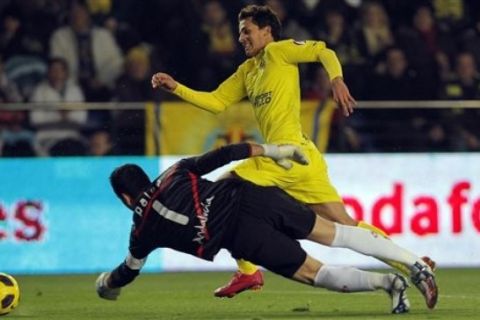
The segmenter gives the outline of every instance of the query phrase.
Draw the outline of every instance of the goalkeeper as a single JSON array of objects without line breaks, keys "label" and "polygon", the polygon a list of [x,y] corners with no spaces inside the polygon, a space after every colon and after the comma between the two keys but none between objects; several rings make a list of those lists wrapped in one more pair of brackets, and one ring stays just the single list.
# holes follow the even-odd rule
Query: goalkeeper
[{"label": "goalkeeper", "polygon": [[[324,42],[318,41],[299,42],[291,40],[279,41],[281,28],[278,18],[273,11],[266,6],[251,5],[242,9],[239,15],[239,40],[248,59],[238,67],[237,71],[222,83],[212,92],[203,92],[195,91],[177,82],[169,74],[157,73],[152,78],[152,87],[164,89],[201,108],[214,113],[222,112],[226,107],[248,97],[251,103],[263,137],[266,143],[281,144],[289,143],[299,146],[310,160],[309,166],[295,166],[291,171],[286,171],[267,158],[251,158],[237,166],[232,174],[261,186],[278,186],[296,199],[310,206],[316,214],[331,221],[346,225],[364,227],[385,236],[381,230],[364,222],[352,219],[347,213],[341,198],[329,180],[326,161],[316,147],[302,132],[300,121],[300,90],[298,64],[308,62],[319,62],[323,64],[331,80],[333,97],[343,110],[346,116],[352,113],[355,102],[343,80],[341,66],[334,52],[326,47]],[[258,288],[263,285],[263,276],[256,266],[244,260],[237,260],[240,270],[227,285],[214,291],[217,297],[232,296],[244,290]],[[408,268],[392,261],[387,262],[407,274]]]},{"label": "goalkeeper", "polygon": [[167,247],[211,261],[221,248],[227,248],[234,257],[247,259],[285,277],[318,287],[344,292],[384,290],[391,296],[393,313],[403,313],[409,311],[409,303],[405,292],[408,285],[406,279],[400,275],[368,272],[348,267],[335,267],[323,264],[307,255],[295,239],[308,239],[327,246],[348,248],[367,255],[399,261],[408,266],[412,281],[423,291],[428,307],[433,308],[437,300],[437,288],[432,270],[418,257],[387,239],[360,228],[337,224],[319,217],[308,207],[298,202],[276,187],[260,187],[244,180],[233,178],[213,182],[203,179],[202,175],[230,162],[248,157],[269,158],[284,168],[293,170],[301,164],[289,162],[290,159],[305,165],[307,161],[299,147],[291,145],[260,145],[243,143],[224,147],[201,156],[181,160],[168,169],[152,182],[140,167],[130,164],[119,167],[111,175],[110,179],[114,192],[133,212],[133,226],[131,230],[129,252],[125,261],[110,273],[102,273],[95,284],[101,298],[116,299],[122,287],[134,280],[150,252],[160,247]]}]

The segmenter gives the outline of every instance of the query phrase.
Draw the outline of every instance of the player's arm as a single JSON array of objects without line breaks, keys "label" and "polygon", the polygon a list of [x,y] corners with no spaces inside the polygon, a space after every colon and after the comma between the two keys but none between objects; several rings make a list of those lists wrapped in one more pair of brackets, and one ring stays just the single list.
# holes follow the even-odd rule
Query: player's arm
[{"label": "player's arm", "polygon": [[213,113],[218,113],[224,110],[228,106],[241,100],[246,96],[246,92],[244,84],[242,67],[239,67],[239,69],[222,83],[221,83],[217,89],[211,92],[196,91],[175,81],[170,75],[163,73],[156,73],[152,78],[152,84],[153,88],[161,88],[174,94],[186,101],[198,107]]},{"label": "player's arm", "polygon": [[130,252],[124,261],[116,268],[110,272],[104,272],[97,278],[96,283],[96,291],[100,297],[109,300],[116,300],[120,293],[121,287],[125,286],[133,281],[137,277],[147,258],[141,259],[134,258]]},{"label": "player's arm", "polygon": [[261,156],[268,157],[274,160],[278,164],[286,169],[290,169],[292,166],[291,160],[301,164],[308,164],[308,161],[299,147],[294,145],[280,145],[266,144],[262,145],[249,143],[236,144],[228,145],[206,153],[200,156],[182,160],[179,164],[179,166],[187,169],[200,176],[208,173],[220,167],[233,161],[245,159],[250,157]]},{"label": "player's arm", "polygon": [[274,44],[269,50],[274,58],[289,64],[295,64],[309,62],[320,62],[328,73],[332,86],[333,98],[340,106],[346,116],[350,115],[353,111],[356,102],[350,93],[343,79],[342,67],[338,58],[334,51],[326,47],[325,43],[321,41],[301,41],[285,40]]},{"label": "player's arm", "polygon": [[281,41],[269,46],[268,49],[275,59],[279,59],[289,64],[294,64],[316,62],[320,62],[325,68],[329,76],[330,80],[343,76],[342,67],[334,51],[326,47],[325,42],[319,41],[304,41],[284,40],[286,41]]}]

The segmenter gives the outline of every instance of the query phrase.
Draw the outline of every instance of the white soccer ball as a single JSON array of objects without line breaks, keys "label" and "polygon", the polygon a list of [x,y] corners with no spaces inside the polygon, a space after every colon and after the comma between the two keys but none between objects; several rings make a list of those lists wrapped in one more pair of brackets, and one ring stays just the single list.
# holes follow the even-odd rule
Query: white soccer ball
[{"label": "white soccer ball", "polygon": [[20,292],[19,287],[17,281],[13,277],[9,275],[4,273],[0,273],[0,316],[5,315],[11,312],[15,308],[16,308],[19,302]]}]

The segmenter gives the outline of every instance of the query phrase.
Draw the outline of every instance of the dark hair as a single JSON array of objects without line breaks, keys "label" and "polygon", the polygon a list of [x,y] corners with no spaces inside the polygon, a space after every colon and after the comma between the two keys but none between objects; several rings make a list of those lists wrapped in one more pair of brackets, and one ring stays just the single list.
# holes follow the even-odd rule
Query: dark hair
[{"label": "dark hair", "polygon": [[122,194],[125,194],[129,196],[134,199],[140,195],[151,183],[149,178],[142,168],[137,165],[133,164],[126,164],[117,168],[111,173],[110,178],[110,182],[113,189],[116,195],[128,206],[123,199]]},{"label": "dark hair", "polygon": [[241,10],[238,16],[239,21],[251,18],[253,23],[255,23],[259,28],[263,28],[270,25],[271,29],[272,37],[276,40],[280,39],[281,31],[281,24],[279,19],[275,12],[271,8],[267,6],[253,5],[248,5]]}]

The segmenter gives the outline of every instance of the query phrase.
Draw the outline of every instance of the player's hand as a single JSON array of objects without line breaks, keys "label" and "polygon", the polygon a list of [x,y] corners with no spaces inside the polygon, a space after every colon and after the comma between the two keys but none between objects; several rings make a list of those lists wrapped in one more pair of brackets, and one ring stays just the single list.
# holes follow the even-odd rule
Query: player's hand
[{"label": "player's hand", "polygon": [[120,294],[121,288],[110,288],[108,285],[108,281],[110,274],[109,272],[104,272],[100,274],[100,275],[97,279],[95,284],[96,286],[96,290],[99,296],[100,297],[104,299],[111,300],[116,300]]},{"label": "player's hand", "polygon": [[155,88],[160,88],[165,90],[171,92],[175,90],[178,84],[177,83],[171,76],[165,73],[160,72],[153,75],[151,81],[152,86],[155,90]]},{"label": "player's hand", "polygon": [[338,77],[332,80],[332,88],[333,98],[336,103],[341,107],[344,115],[348,116],[353,113],[353,109],[356,105],[356,101],[351,95],[348,88],[341,77]]},{"label": "player's hand", "polygon": [[274,160],[277,164],[286,169],[289,170],[293,165],[291,161],[294,161],[303,165],[308,165],[308,160],[303,152],[300,147],[294,145],[284,144],[286,145],[263,144],[262,146],[264,150],[263,156],[268,157]]}]

